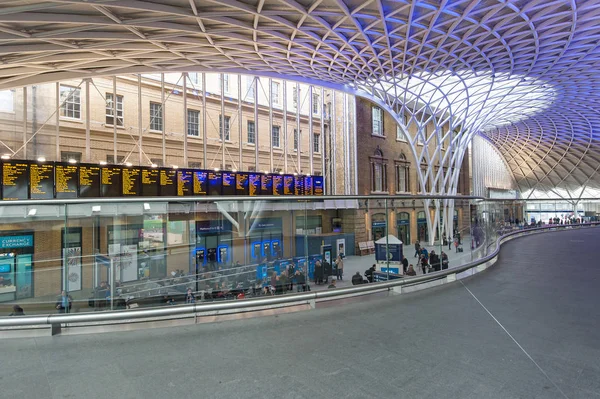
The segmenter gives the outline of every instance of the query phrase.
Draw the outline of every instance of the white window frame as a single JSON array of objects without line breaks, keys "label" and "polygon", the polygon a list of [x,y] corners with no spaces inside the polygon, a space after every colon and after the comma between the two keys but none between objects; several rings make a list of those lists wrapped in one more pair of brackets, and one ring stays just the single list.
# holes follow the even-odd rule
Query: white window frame
[{"label": "white window frame", "polygon": [[298,108],[298,92],[299,90],[297,86],[295,84],[292,88],[292,105],[293,109],[297,110]]},{"label": "white window frame", "polygon": [[295,127],[293,130],[294,137],[293,135],[293,150],[296,151],[298,150],[300,136],[298,131]]},{"label": "white window frame", "polygon": [[406,164],[397,163],[396,166],[396,193],[406,193],[410,191],[409,184],[409,166]]},{"label": "white window frame", "polygon": [[81,96],[81,88],[60,84],[60,99],[61,103],[60,110],[60,116],[63,118],[75,120],[81,120],[82,111]]},{"label": "white window frame", "polygon": [[374,106],[372,108],[372,136],[385,137],[384,131],[383,116],[383,111],[380,107]]},{"label": "white window frame", "polygon": [[14,113],[14,90],[4,90],[0,91],[0,112],[5,113]]},{"label": "white window frame", "polygon": [[272,80],[271,87],[272,103],[276,105],[279,105],[279,97],[280,83]]},{"label": "white window frame", "polygon": [[320,133],[313,133],[313,152],[316,153],[320,153]]},{"label": "white window frame", "polygon": [[193,137],[199,137],[200,129],[199,130],[200,122],[200,111],[193,109],[187,109],[187,135]]},{"label": "white window frame", "polygon": [[223,117],[221,114],[219,117],[219,136],[220,140],[223,140],[223,126],[222,124],[224,119],[225,129],[225,141],[230,141],[230,133],[231,121],[231,117],[226,115]]},{"label": "white window frame", "polygon": [[[162,104],[158,102],[150,102],[150,127],[149,127],[151,131],[161,132],[163,128],[163,124],[164,120],[163,118],[164,108]],[[158,107],[158,114],[156,109],[154,110],[152,109]]]},{"label": "white window frame", "polygon": [[271,138],[273,147],[278,148],[280,148],[280,126],[272,126]]},{"label": "white window frame", "polygon": [[319,103],[320,97],[318,93],[313,93],[312,104],[312,112],[315,116],[316,115],[319,113]]},{"label": "white window frame", "polygon": [[[105,121],[106,126],[113,126],[114,121],[113,108],[113,93],[106,93],[106,110]],[[116,94],[116,105],[117,117],[116,119],[117,123],[117,127],[124,127],[124,110],[123,95]],[[113,119],[113,123],[109,123],[109,118]]]},{"label": "white window frame", "polygon": [[[247,144],[254,145],[256,144],[256,126],[255,121],[251,120],[247,120]],[[252,127],[252,128],[249,127],[253,126]]]},{"label": "white window frame", "polygon": [[400,125],[398,123],[397,126],[397,135],[396,140],[402,142],[408,142],[408,141]]},{"label": "white window frame", "polygon": [[383,173],[384,169],[383,167],[383,163],[379,162],[375,162],[374,164],[373,162],[373,176],[374,180],[373,183],[373,187],[372,187],[374,192],[383,192]]},{"label": "white window frame", "polygon": [[247,88],[246,90],[245,101],[250,102],[254,102],[255,91],[254,82],[254,76],[246,76],[246,82]]}]

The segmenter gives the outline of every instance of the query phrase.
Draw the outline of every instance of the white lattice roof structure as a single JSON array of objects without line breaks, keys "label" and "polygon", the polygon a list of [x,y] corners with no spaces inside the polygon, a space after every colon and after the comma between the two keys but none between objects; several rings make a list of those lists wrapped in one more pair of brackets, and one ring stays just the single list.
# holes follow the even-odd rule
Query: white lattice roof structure
[{"label": "white lattice roof structure", "polygon": [[[449,151],[432,153],[413,146],[414,156],[425,162],[440,156],[447,164],[458,165],[473,134],[483,133],[500,149],[521,189],[528,192],[553,190],[571,196],[588,195],[600,187],[600,150],[595,133],[599,126],[600,2],[593,0],[446,1],[362,0],[159,0],[153,2],[136,0],[4,0],[0,2],[0,89],[77,77],[160,71],[222,71],[283,77],[335,87],[371,97],[397,115],[401,126],[415,124],[419,130],[428,121],[435,121],[437,137],[443,125],[450,125],[453,144]],[[444,182],[440,192],[454,192],[457,176],[433,176],[432,170],[420,180],[433,179]],[[410,139],[415,144],[420,133]]]}]

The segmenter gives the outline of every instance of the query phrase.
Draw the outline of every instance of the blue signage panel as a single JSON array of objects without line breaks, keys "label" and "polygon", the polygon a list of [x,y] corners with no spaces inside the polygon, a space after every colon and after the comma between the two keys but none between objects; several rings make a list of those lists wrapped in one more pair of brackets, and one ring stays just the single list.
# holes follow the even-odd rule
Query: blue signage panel
[{"label": "blue signage panel", "polygon": [[196,221],[196,227],[197,235],[206,235],[213,234],[230,232],[232,229],[231,222],[224,220],[209,220],[205,221]]},{"label": "blue signage panel", "polygon": [[251,220],[251,230],[253,230],[282,229],[282,218],[258,218]]},{"label": "blue signage panel", "polygon": [[[402,259],[402,244],[376,244],[376,260],[381,261],[400,262]],[[387,251],[387,256],[385,255]]]},{"label": "blue signage panel", "polygon": [[18,248],[29,247],[33,246],[33,235],[21,235],[17,236],[4,236],[0,237],[0,248]]}]

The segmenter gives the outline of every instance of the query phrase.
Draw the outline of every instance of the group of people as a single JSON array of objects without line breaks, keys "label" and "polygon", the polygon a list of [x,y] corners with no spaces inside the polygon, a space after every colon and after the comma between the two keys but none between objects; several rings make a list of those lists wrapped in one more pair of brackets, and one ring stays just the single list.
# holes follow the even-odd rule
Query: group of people
[{"label": "group of people", "polygon": [[337,280],[343,280],[343,272],[344,266],[342,257],[339,254],[333,263],[333,266],[325,260],[322,262],[318,259],[315,264],[314,275],[314,281],[316,285],[324,284],[328,284],[329,276],[332,276],[332,282],[333,280],[333,276],[335,276]]},{"label": "group of people", "polygon": [[[420,242],[416,240],[415,245],[415,256],[418,260],[417,266],[421,268],[423,274],[434,271],[436,272],[442,270],[448,269],[449,265],[449,260],[447,254],[442,250],[440,255],[436,254],[434,250],[428,251],[425,247],[421,247]],[[406,268],[406,257],[403,260],[403,265],[405,265],[405,274],[408,274],[408,268]],[[455,244],[459,244],[458,238],[455,236]]]}]

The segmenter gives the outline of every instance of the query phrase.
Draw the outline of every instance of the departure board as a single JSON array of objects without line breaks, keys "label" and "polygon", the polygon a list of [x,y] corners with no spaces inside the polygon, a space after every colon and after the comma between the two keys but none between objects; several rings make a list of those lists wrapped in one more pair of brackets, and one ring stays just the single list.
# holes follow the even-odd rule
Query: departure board
[{"label": "departure board", "polygon": [[160,194],[162,196],[177,196],[177,187],[176,183],[177,179],[177,170],[173,169],[161,169],[159,174]]},{"label": "departure board", "polygon": [[304,195],[313,195],[313,178],[310,176],[305,176],[304,179]]},{"label": "departure board", "polygon": [[80,164],[79,169],[79,197],[91,198],[94,197],[100,197],[100,166]]},{"label": "departure board", "polygon": [[249,177],[248,173],[241,172],[237,172],[236,177],[236,195],[249,195]]},{"label": "departure board", "polygon": [[235,195],[236,191],[236,173],[230,172],[224,172],[226,171],[222,172],[222,195],[231,196]]},{"label": "departure board", "polygon": [[294,176],[292,175],[284,175],[284,195],[294,195]]},{"label": "departure board", "polygon": [[101,197],[120,197],[122,192],[121,185],[121,166],[114,166],[101,166]]},{"label": "departure board", "polygon": [[208,171],[194,171],[193,178],[193,191],[194,195],[208,195]]},{"label": "departure board", "polygon": [[208,172],[208,195],[221,195],[222,187],[222,173],[220,172]]},{"label": "departure board", "polygon": [[143,196],[159,196],[159,169],[155,168],[141,168],[141,191]]},{"label": "departure board", "polygon": [[3,175],[2,179],[3,187],[3,200],[24,200],[28,199],[29,167],[29,163],[26,161],[9,161],[3,163]]},{"label": "departure board", "polygon": [[273,190],[272,194],[278,196],[279,196],[283,195],[284,189],[283,179],[284,179],[283,175],[273,175]]},{"label": "departure board", "polygon": [[273,195],[273,182],[272,175],[261,175],[261,195]]},{"label": "departure board", "polygon": [[55,166],[55,194],[57,199],[77,198],[78,194],[78,173],[79,167],[76,165],[56,163]]},{"label": "departure board", "polygon": [[261,174],[253,173],[249,173],[249,195],[252,196],[256,196],[261,194]]},{"label": "departure board", "polygon": [[321,196],[324,195],[324,184],[323,177],[321,176],[314,176],[313,179],[313,195]]},{"label": "departure board", "polygon": [[295,195],[298,196],[304,195],[304,177],[302,176],[294,176]]},{"label": "departure board", "polygon": [[30,176],[29,189],[30,199],[54,199],[54,163],[30,163],[30,171],[29,178]]},{"label": "departure board", "polygon": [[185,196],[192,195],[193,193],[192,170],[177,170],[177,196]]},{"label": "departure board", "polygon": [[141,196],[141,185],[140,183],[141,179],[141,171],[139,168],[131,167],[124,167],[122,170],[122,196]]}]

